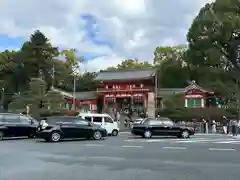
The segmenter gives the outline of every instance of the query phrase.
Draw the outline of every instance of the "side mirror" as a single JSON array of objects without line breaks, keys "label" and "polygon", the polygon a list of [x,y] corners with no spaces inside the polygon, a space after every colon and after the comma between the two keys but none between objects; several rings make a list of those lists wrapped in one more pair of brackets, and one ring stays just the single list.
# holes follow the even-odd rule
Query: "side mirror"
[{"label": "side mirror", "polygon": [[89,121],[88,126],[92,126],[92,125]]}]

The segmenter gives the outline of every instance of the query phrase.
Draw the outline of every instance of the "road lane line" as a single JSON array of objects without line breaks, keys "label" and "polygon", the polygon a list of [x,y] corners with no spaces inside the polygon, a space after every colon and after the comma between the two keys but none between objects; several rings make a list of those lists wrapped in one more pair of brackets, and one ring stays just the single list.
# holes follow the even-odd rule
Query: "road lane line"
[{"label": "road lane line", "polygon": [[221,144],[229,144],[236,143],[240,143],[240,141],[222,141],[218,142],[214,142],[212,143]]},{"label": "road lane line", "polygon": [[217,148],[209,148],[210,151],[235,151],[237,149],[231,149]]},{"label": "road lane line", "polygon": [[142,148],[142,146],[130,146],[124,145],[120,147],[127,148]]},{"label": "road lane line", "polygon": [[172,149],[181,150],[185,150],[187,148],[183,147],[162,147],[162,149]]},{"label": "road lane line", "polygon": [[86,144],[83,146],[92,147],[101,147],[105,145],[100,144]]}]

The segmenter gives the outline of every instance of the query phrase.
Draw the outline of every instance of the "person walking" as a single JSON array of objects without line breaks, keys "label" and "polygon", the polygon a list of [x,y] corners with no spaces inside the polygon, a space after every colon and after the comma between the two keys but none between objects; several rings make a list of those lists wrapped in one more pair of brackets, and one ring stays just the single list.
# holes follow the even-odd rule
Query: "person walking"
[{"label": "person walking", "polygon": [[203,129],[204,133],[207,133],[207,122],[204,118],[202,119],[203,123]]},{"label": "person walking", "polygon": [[231,121],[232,133],[233,136],[237,136],[237,128],[238,124],[237,119],[236,121],[235,119]]},{"label": "person walking", "polygon": [[226,134],[227,134],[228,125],[228,121],[226,117],[224,115],[223,118],[223,123],[222,121],[223,129],[223,133]]},{"label": "person walking", "polygon": [[214,120],[212,120],[212,133],[216,133],[216,121]]}]

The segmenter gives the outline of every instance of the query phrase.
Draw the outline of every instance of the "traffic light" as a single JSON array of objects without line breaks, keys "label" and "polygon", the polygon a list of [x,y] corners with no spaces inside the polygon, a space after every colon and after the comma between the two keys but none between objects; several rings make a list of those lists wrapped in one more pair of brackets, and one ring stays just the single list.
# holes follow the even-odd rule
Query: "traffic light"
[{"label": "traffic light", "polygon": [[220,105],[221,104],[221,100],[218,98],[216,98],[215,101],[216,105]]}]

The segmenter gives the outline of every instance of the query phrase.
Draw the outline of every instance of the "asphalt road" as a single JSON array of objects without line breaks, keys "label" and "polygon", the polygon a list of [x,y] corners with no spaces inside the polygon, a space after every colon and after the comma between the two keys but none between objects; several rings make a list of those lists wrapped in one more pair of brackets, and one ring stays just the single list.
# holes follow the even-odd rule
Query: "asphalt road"
[{"label": "asphalt road", "polygon": [[220,135],[199,135],[187,140],[172,138],[153,138],[149,140],[131,137],[127,134],[122,134],[117,137],[110,137],[106,140],[96,141],[83,140],[75,141],[66,141],[58,143],[47,143],[37,140],[22,139],[6,140],[0,142],[0,180],[80,180],[118,180],[122,179],[135,180],[147,180],[145,179],[157,180],[161,179],[166,180],[211,180],[216,179],[220,180],[233,179],[240,179],[240,160],[239,156],[240,150],[240,139],[233,139],[232,137]]}]

